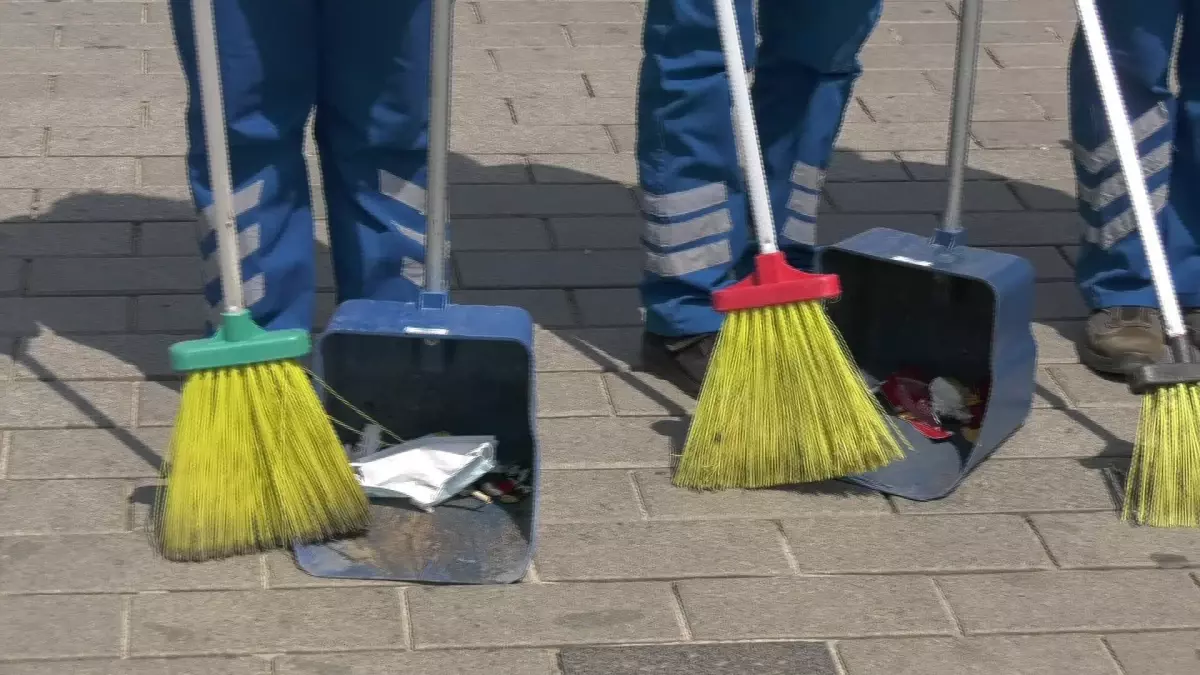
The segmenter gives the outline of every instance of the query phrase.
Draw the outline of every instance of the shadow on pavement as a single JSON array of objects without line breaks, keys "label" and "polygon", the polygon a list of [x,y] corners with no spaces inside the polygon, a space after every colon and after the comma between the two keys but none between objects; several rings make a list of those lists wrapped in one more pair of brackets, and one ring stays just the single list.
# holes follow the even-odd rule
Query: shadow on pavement
[{"label": "shadow on pavement", "polygon": [[[539,325],[540,367],[552,371],[590,370],[607,372],[619,413],[660,418],[651,425],[679,450],[691,404],[679,393],[639,373],[640,312],[636,286],[641,274],[640,225],[633,192],[619,180],[556,166],[530,165],[483,166],[463,156],[454,156],[450,210],[454,219],[454,298],[463,304],[512,304],[527,307]],[[190,202],[134,194],[77,193],[40,207],[35,217],[0,222],[0,255],[26,260],[17,296],[0,298],[0,333],[19,339],[13,351],[19,378],[42,381],[95,425],[104,428],[152,468],[158,469],[161,448],[151,446],[93,404],[77,385],[77,379],[147,380],[147,386],[179,389],[166,361],[166,346],[201,331],[207,307],[198,293],[201,277]],[[1071,262],[1078,229],[1073,197],[1058,190],[971,170],[966,194],[968,243],[1027,255],[1039,272],[1038,318],[1066,318],[1049,324],[1071,343],[1084,308],[1073,288]],[[831,243],[878,225],[923,234],[934,228],[944,200],[943,166],[871,159],[843,151],[830,174],[820,227],[820,243]],[[88,228],[131,226],[136,255],[56,251],[45,235],[33,235],[50,225],[99,240]],[[75,345],[70,351],[106,353],[130,368],[121,376],[75,375],[64,339]],[[332,283],[327,247],[318,240],[319,323],[332,307]],[[79,283],[56,292],[55,274],[77,274],[75,264],[99,274],[92,291],[79,291]],[[1125,443],[1086,417],[1066,411],[1109,445]],[[1046,294],[1057,295],[1067,317],[1041,307]],[[124,320],[100,320],[120,306],[135,308]],[[841,483],[804,489],[844,493],[854,489]],[[160,291],[140,281],[142,275],[161,275]],[[79,296],[96,297],[79,312]],[[1041,388],[1038,393],[1052,400],[1054,395]]]}]

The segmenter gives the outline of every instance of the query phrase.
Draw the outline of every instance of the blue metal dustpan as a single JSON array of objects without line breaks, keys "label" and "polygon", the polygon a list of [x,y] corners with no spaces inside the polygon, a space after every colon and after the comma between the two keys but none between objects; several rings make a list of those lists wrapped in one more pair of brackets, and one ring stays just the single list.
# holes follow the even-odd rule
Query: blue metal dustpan
[{"label": "blue metal dustpan", "polygon": [[[401,500],[371,500],[372,524],[366,536],[294,549],[296,562],[307,574],[322,577],[465,584],[510,583],[522,579],[533,556],[538,488],[532,317],[523,308],[450,304],[446,291],[446,200],[452,0],[436,0],[434,14],[425,287],[416,302],[352,300],[339,305],[315,348],[314,371],[344,402],[318,387],[330,416],[356,430],[365,422],[346,402],[405,440],[443,431],[451,435],[489,435],[497,438],[497,464],[529,468],[533,494],[514,504],[486,503],[469,497],[455,498],[426,513]],[[358,441],[354,434],[341,429],[343,443]]]},{"label": "blue metal dustpan", "polygon": [[879,382],[904,367],[917,367],[933,377],[951,377],[965,383],[990,382],[984,417],[974,442],[959,434],[946,441],[931,441],[902,420],[895,421],[912,446],[905,458],[876,471],[846,479],[881,492],[915,500],[932,500],[947,496],[1008,437],[1022,425],[1030,412],[1035,386],[1036,348],[1031,328],[1035,277],[1032,265],[1022,257],[962,246],[961,208],[981,16],[981,0],[963,0],[949,156],[949,195],[943,223],[931,239],[883,228],[870,230],[820,251],[820,271],[840,276],[843,296],[827,309],[869,382]]}]

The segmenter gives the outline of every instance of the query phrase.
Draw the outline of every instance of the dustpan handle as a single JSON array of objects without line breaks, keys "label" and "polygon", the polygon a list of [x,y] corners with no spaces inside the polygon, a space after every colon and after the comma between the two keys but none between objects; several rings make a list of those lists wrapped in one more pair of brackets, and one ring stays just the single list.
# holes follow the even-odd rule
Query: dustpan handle
[{"label": "dustpan handle", "polygon": [[949,177],[946,203],[941,224],[934,234],[933,244],[952,248],[963,229],[961,220],[963,193],[970,141],[970,133],[982,19],[982,0],[962,0],[961,6],[954,79],[948,153],[947,160]]},{"label": "dustpan handle", "polygon": [[431,292],[443,292],[447,290],[446,267],[449,254],[446,235],[448,215],[448,162],[452,64],[451,66],[454,0],[432,0],[432,54],[430,70],[430,100],[428,136],[425,268],[425,290]]},{"label": "dustpan handle", "polygon": [[732,119],[736,138],[745,167],[745,173],[751,206],[751,212],[760,254],[771,254],[779,252],[765,179],[764,165],[753,112],[733,0],[714,0],[722,46],[733,106]]},{"label": "dustpan handle", "polygon": [[1100,91],[1102,103],[1109,123],[1125,183],[1129,191],[1138,231],[1140,235],[1163,318],[1165,332],[1171,343],[1177,361],[1189,360],[1188,350],[1179,346],[1186,333],[1178,301],[1138,155],[1137,146],[1121,94],[1114,65],[1094,0],[1076,0],[1080,20]]},{"label": "dustpan handle", "polygon": [[192,7],[202,113],[212,195],[211,222],[215,224],[220,272],[225,312],[232,313],[243,309],[244,301],[232,184],[219,61],[213,0],[193,0]]}]

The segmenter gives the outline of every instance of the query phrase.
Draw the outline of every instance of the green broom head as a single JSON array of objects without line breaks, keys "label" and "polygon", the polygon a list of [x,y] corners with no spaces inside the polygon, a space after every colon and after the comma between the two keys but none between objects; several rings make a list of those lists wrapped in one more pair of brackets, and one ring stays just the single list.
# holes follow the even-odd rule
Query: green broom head
[{"label": "green broom head", "polygon": [[1134,393],[1142,395],[1142,408],[1128,476],[1122,518],[1128,521],[1155,527],[1200,527],[1200,363],[1194,362],[1185,336],[1171,338],[1169,345],[1174,362],[1143,366],[1130,373],[1129,384]]},{"label": "green broom head", "polygon": [[345,536],[363,531],[368,523],[368,503],[304,368],[296,360],[312,350],[307,330],[267,331],[255,324],[247,310],[224,313],[222,325],[211,338],[181,342],[169,348],[172,367],[187,374],[166,461],[163,465],[164,489],[159,491],[154,516],[157,543],[165,558],[176,560],[204,560]]},{"label": "green broom head", "polygon": [[810,274],[789,267],[781,253],[756,256],[754,273],[747,279],[714,294],[714,307],[725,314],[673,483],[677,486],[701,489],[754,488],[820,481],[874,470],[903,456],[899,434],[868,387],[824,308],[824,300],[841,294],[837,276]]}]

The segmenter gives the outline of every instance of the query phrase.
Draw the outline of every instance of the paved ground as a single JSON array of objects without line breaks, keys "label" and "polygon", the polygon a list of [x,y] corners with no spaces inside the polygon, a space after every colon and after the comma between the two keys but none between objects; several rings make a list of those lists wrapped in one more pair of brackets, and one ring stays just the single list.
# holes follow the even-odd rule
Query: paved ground
[{"label": "paved ground", "polygon": [[[306,577],[280,554],[191,567],[157,562],[136,530],[176,401],[164,349],[203,317],[182,166],[181,83],[162,2],[32,2],[0,2],[0,323],[4,403],[0,414],[0,673],[503,673],[507,675],[658,672],[880,675],[1182,675],[1200,672],[1199,536],[1191,532],[1131,530],[1117,522],[1109,472],[1130,450],[1137,401],[1076,365],[1070,342],[1085,311],[1069,280],[1077,233],[1065,137],[1065,58],[1074,12],[1066,0],[989,0],[968,198],[973,242],[1025,254],[1038,267],[1039,396],[1029,423],[952,498],[921,505],[832,488],[697,496],[670,488],[666,467],[691,405],[668,387],[637,372],[639,229],[632,193],[633,97],[641,4],[615,0],[462,2],[458,14],[455,200],[459,300],[523,304],[538,320],[539,391],[546,467],[541,544],[530,583],[498,588],[407,588],[332,583]],[[821,239],[829,241],[877,224],[925,232],[939,209],[955,16],[943,2],[888,0],[885,18],[864,55],[866,66],[828,189]],[[617,651],[587,645],[682,643]]]}]

